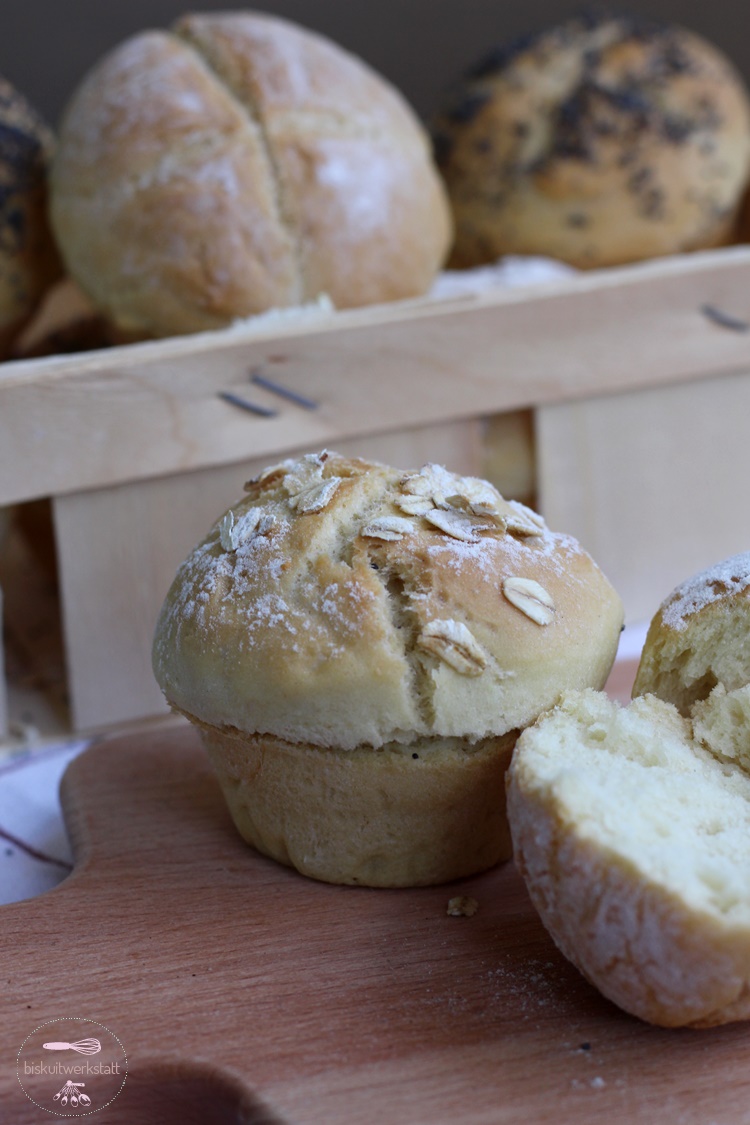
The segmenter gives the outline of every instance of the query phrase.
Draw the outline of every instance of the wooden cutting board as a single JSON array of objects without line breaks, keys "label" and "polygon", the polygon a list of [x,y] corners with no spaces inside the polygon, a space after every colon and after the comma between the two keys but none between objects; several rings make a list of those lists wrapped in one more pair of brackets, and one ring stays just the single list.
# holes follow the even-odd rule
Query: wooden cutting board
[{"label": "wooden cutting board", "polygon": [[[23,1040],[44,1021],[69,1016],[101,1022],[119,1038],[128,1056],[129,1074],[120,1096],[92,1119],[110,1125],[229,1125],[292,1122],[307,1125],[413,1125],[568,1122],[583,1125],[665,1121],[687,1125],[750,1123],[750,1024],[699,1032],[656,1030],[620,1012],[597,994],[558,953],[535,915],[512,863],[458,884],[427,889],[387,891],[320,885],[255,854],[235,835],[204,753],[188,727],[95,745],[72,764],[63,782],[64,809],[76,856],[76,870],[60,887],[40,898],[0,908],[3,989],[0,1005],[0,1121],[28,1125],[54,1120],[26,1099],[16,1079],[16,1057]],[[448,917],[447,902],[456,893],[477,899],[474,917]]]}]

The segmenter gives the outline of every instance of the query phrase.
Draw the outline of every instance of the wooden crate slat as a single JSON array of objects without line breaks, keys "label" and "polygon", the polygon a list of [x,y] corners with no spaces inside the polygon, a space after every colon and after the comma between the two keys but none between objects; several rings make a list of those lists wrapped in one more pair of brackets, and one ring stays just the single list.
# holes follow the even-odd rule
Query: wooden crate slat
[{"label": "wooden crate slat", "polygon": [[[750,249],[741,247],[587,275],[538,290],[494,291],[482,297],[344,312],[319,323],[267,328],[263,336],[249,336],[240,330],[118,349],[86,356],[6,364],[0,371],[0,504],[47,495],[55,495],[253,458],[267,458],[292,449],[318,447],[399,427],[412,427],[662,383],[707,377],[750,366],[750,334],[722,328],[699,311],[707,302],[737,317],[750,316]],[[258,367],[321,404],[316,412],[285,404],[247,383],[249,369]],[[261,419],[231,407],[216,396],[223,389],[243,390],[261,403],[275,402],[281,409],[277,418]]]},{"label": "wooden crate slat", "polygon": [[5,672],[4,649],[2,628],[3,622],[3,591],[0,587],[0,741],[7,736],[8,730],[8,705]]},{"label": "wooden crate slat", "polygon": [[680,582],[721,559],[750,549],[750,527],[744,495],[750,472],[750,444],[747,437],[747,420],[750,415],[750,370],[716,379],[541,408],[537,415],[539,504],[551,525],[576,536],[592,554],[624,599],[627,623],[649,621],[663,598]]}]

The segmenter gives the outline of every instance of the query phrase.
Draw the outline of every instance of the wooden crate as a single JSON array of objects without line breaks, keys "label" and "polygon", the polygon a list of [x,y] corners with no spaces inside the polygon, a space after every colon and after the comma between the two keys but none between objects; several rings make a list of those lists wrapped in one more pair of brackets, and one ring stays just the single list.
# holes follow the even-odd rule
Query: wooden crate
[{"label": "wooden crate", "polygon": [[[551,526],[575,534],[589,548],[624,596],[628,621],[646,620],[675,582],[719,558],[749,546],[739,500],[750,462],[744,430],[750,393],[750,247],[737,247],[582,275],[532,289],[494,290],[444,301],[422,300],[298,319],[272,318],[223,331],[70,356],[5,363],[0,369],[0,506],[50,498],[54,521],[71,728],[84,731],[160,716],[166,712],[150,671],[150,645],[155,616],[177,565],[258,467],[282,456],[324,447],[379,457],[407,467],[434,459],[462,472],[481,471],[483,419],[530,408],[536,423],[536,497]],[[259,372],[318,405],[310,410],[250,383],[250,372]],[[219,396],[231,390],[277,412],[268,418],[239,409]]]}]

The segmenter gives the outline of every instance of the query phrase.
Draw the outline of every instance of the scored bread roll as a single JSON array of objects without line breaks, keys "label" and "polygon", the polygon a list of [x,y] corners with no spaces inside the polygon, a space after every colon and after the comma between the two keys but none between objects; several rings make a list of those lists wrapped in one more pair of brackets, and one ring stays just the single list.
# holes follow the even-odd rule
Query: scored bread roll
[{"label": "scored bread roll", "polygon": [[35,311],[45,293],[61,273],[61,262],[47,221],[47,169],[53,146],[53,135],[28,101],[4,79],[0,77],[0,359],[6,356],[14,339]]},{"label": "scored bread roll", "polygon": [[497,50],[479,63],[447,101],[434,126],[436,154],[449,192],[457,229],[452,264],[469,268],[508,254],[540,254],[558,258],[580,268],[608,266],[731,242],[750,168],[750,103],[745,85],[733,66],[714,46],[687,30],[627,16],[583,14]]},{"label": "scored bread roll", "polygon": [[750,682],[750,553],[743,553],[725,560],[701,572],[680,585],[665,599],[650,624],[633,687],[633,695],[652,693],[674,704],[685,715],[693,703],[706,698],[716,685],[720,684],[730,691]]},{"label": "scored bread roll", "polygon": [[450,213],[424,130],[400,94],[366,64],[324,38],[282,19],[244,11],[183,16],[169,31],[148,31],[131,38],[102,60],[77,90],[63,118],[52,180],[51,218],[71,274],[123,334],[160,336],[212,329],[273,307],[298,305],[326,293],[339,308],[412,297],[427,291],[445,257],[451,235]]},{"label": "scored bread roll", "polygon": [[705,1027],[750,1017],[750,778],[742,767],[742,752],[747,765],[748,726],[739,731],[732,717],[737,702],[724,692],[714,695],[694,724],[669,704],[650,695],[636,699],[626,710],[598,692],[571,693],[519,738],[508,775],[508,812],[516,862],[535,906],[558,947],[601,992],[631,1014],[658,1025]]},{"label": "scored bread roll", "polygon": [[539,516],[518,503],[506,502],[488,482],[457,476],[434,464],[412,472],[323,452],[273,466],[248,485],[249,495],[225,515],[179,569],[157,621],[153,669],[169,703],[195,723],[202,735],[240,833],[259,850],[320,880],[381,886],[432,884],[483,870],[510,855],[502,778],[519,731],[569,687],[602,686],[614,659],[623,614],[620,599],[591,559],[572,538],[550,532]]}]

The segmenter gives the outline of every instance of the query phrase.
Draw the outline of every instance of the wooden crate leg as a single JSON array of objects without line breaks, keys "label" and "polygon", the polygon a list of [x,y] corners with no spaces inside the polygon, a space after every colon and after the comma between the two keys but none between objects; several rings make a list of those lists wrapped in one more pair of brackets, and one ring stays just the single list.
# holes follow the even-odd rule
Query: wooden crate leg
[{"label": "wooden crate leg", "polygon": [[[242,483],[269,462],[265,459],[60,497],[53,500],[69,692],[74,730],[89,730],[166,713],[167,709],[152,674],[150,656],[152,636],[159,608],[180,562],[205,535],[217,517],[242,495]],[[476,473],[481,463],[481,426],[470,421],[402,431],[337,443],[342,453],[372,457],[409,468],[434,459],[462,473]]]},{"label": "wooden crate leg", "polygon": [[7,688],[5,674],[4,653],[3,630],[3,595],[2,588],[0,588],[0,741],[8,737],[8,711]]},{"label": "wooden crate leg", "polygon": [[536,504],[536,476],[533,410],[512,411],[488,417],[483,424],[484,455],[478,474],[492,482],[505,498],[519,500],[532,506]]},{"label": "wooden crate leg", "polygon": [[536,417],[540,507],[552,528],[574,534],[591,553],[623,597],[627,623],[647,622],[674,586],[717,561],[750,548],[750,535],[742,503],[744,484],[750,475],[750,444],[747,440],[747,419],[750,414],[750,374],[742,373],[700,382],[671,386],[540,408]]}]

